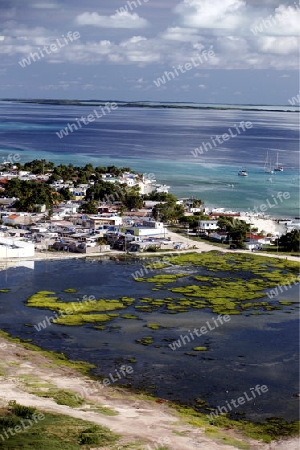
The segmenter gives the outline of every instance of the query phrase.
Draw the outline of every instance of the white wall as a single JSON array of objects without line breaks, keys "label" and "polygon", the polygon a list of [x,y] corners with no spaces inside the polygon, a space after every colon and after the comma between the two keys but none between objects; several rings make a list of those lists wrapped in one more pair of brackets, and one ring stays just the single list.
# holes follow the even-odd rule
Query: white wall
[{"label": "white wall", "polygon": [[[20,241],[13,239],[4,238],[0,238],[0,257],[1,259],[10,258],[33,257],[34,255],[34,244],[25,242],[24,241]],[[18,248],[11,248],[12,245],[16,246]]]}]

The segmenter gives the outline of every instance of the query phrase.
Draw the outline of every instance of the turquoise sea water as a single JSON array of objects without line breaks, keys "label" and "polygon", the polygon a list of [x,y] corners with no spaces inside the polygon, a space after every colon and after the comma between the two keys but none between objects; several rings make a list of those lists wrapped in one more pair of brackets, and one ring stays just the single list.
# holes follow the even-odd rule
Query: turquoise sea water
[{"label": "turquoise sea water", "polygon": [[[69,124],[76,123],[76,118],[93,113],[95,106],[71,106],[20,104],[5,102],[0,102],[0,159],[6,159],[10,153],[19,153],[23,162],[36,158],[43,158],[63,163],[105,165],[130,166],[135,170],[145,173],[154,173],[158,182],[171,186],[170,192],[181,197],[200,197],[208,206],[223,207],[245,211],[259,209],[262,203],[269,204],[265,214],[277,217],[294,217],[299,215],[299,114],[295,112],[276,111],[159,109],[143,108],[119,108],[108,115],[73,132],[61,139],[55,134]],[[251,123],[253,127],[210,150],[195,158],[191,152],[204,143],[212,142],[212,138],[227,133],[231,129],[233,133],[242,121]],[[278,152],[279,163],[284,166],[284,172],[264,173],[264,164],[268,151],[274,168]],[[250,174],[247,178],[239,177],[237,172],[243,168]],[[288,198],[283,201],[278,200],[278,192],[286,192]]]}]

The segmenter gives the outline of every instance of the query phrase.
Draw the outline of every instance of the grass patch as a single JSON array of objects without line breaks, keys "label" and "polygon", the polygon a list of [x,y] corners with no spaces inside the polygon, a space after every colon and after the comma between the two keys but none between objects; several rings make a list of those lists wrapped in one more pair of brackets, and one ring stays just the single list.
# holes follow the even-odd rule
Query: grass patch
[{"label": "grass patch", "polygon": [[84,401],[81,397],[73,392],[65,390],[59,389],[50,389],[50,390],[46,392],[38,391],[40,392],[35,392],[35,395],[45,398],[52,398],[56,403],[60,405],[64,405],[68,406],[72,408],[75,408],[83,405]]},{"label": "grass patch", "polygon": [[299,436],[299,421],[288,422],[283,419],[274,417],[268,419],[263,422],[257,423],[244,420],[235,420],[231,419],[226,415],[222,414],[212,419],[209,415],[197,412],[191,408],[179,406],[180,405],[171,404],[178,412],[182,418],[192,425],[201,428],[205,427],[206,431],[210,433],[218,433],[223,431],[221,430],[229,430],[231,429],[238,432],[242,435],[268,443],[282,437]]},{"label": "grass patch", "polygon": [[111,408],[109,407],[102,406],[97,404],[91,404],[90,412],[91,411],[95,412],[108,416],[117,416],[119,413]]},{"label": "grass patch", "polygon": [[[15,434],[4,441],[0,440],[0,449],[7,450],[30,450],[34,449],[43,450],[89,450],[92,444],[102,448],[111,446],[118,441],[119,436],[105,427],[95,425],[89,422],[67,416],[37,411],[35,411],[35,416],[40,419],[33,422],[33,426],[27,426],[30,424],[23,417],[25,407],[15,404],[14,407],[6,408],[0,410],[0,435],[4,435],[8,428],[15,429]],[[27,425],[26,429],[22,424],[22,420]]]}]

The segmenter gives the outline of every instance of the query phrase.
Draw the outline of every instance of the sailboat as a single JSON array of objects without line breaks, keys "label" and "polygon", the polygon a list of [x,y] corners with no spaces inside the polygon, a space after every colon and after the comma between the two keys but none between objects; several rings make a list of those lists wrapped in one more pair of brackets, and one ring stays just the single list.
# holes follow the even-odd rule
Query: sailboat
[{"label": "sailboat", "polygon": [[278,158],[278,151],[277,153],[277,157],[276,166],[274,170],[276,172],[283,172],[283,167],[279,165]]},{"label": "sailboat", "polygon": [[271,160],[269,158],[269,152],[267,152],[266,161],[265,160],[264,171],[266,173],[273,174],[274,172],[271,167]]}]

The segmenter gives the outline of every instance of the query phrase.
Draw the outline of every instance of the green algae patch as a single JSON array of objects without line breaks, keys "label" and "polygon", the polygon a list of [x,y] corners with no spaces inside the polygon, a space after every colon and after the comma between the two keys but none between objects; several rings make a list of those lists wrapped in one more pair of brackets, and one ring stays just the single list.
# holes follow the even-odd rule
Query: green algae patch
[{"label": "green algae patch", "polygon": [[[53,323],[61,325],[74,326],[83,325],[89,323],[110,321],[116,317],[119,317],[119,313],[113,314],[108,313],[111,311],[121,310],[127,308],[128,304],[131,304],[135,299],[125,298],[125,302],[121,302],[120,300],[112,299],[86,300],[78,302],[73,301],[69,302],[65,302],[59,299],[55,294],[55,292],[45,291],[39,291],[27,299],[26,306],[47,309],[55,312],[56,316],[53,320]],[[93,313],[100,313],[98,314],[91,314]]]},{"label": "green algae patch", "polygon": [[162,325],[154,324],[147,324],[146,327],[153,330],[158,330],[162,328],[165,328],[161,326]]},{"label": "green algae patch", "polygon": [[191,350],[199,352],[207,351],[208,349],[208,347],[195,347]]},{"label": "green algae patch", "polygon": [[71,288],[66,288],[68,289],[64,289],[63,292],[68,293],[76,293],[79,291],[77,289]]},{"label": "green algae patch", "polygon": [[[141,278],[137,281],[156,282],[156,290],[165,290],[168,283],[174,284],[166,289],[175,294],[174,298],[167,298],[156,300],[141,299],[140,303],[148,303],[155,311],[155,307],[165,307],[164,312],[175,313],[182,313],[194,309],[208,309],[217,314],[239,315],[244,312],[263,311],[267,312],[281,309],[290,305],[280,302],[275,298],[267,298],[266,290],[274,288],[279,285],[286,286],[296,285],[298,281],[299,266],[297,262],[248,254],[221,253],[217,252],[183,254],[170,258],[169,262],[173,266],[190,268],[194,271],[199,270],[201,274],[192,276],[194,284],[187,284],[191,279],[191,275],[166,273],[147,278]],[[186,298],[177,299],[178,294],[184,295]],[[220,273],[219,278],[214,272]],[[143,310],[138,304],[137,309]],[[202,270],[205,274],[201,275]]]},{"label": "green algae patch", "polygon": [[59,318],[53,320],[54,324],[59,324],[71,326],[78,326],[88,324],[90,323],[105,322],[111,321],[114,318],[107,314],[74,314],[76,315],[71,315],[64,317],[57,317]]},{"label": "green algae patch", "polygon": [[6,293],[10,292],[10,289],[0,289],[0,293]]},{"label": "green algae patch", "polygon": [[140,339],[136,339],[135,342],[145,346],[151,345],[154,341],[152,337],[151,336],[147,336],[145,337]]},{"label": "green algae patch", "polygon": [[180,278],[188,276],[184,274],[165,274],[163,275],[156,275],[152,277],[148,278],[136,278],[135,281],[142,281],[156,283],[161,283],[165,284],[175,282]]},{"label": "green algae patch", "polygon": [[135,315],[129,314],[125,314],[121,315],[121,318],[126,319],[130,319],[135,320],[139,319],[139,317]]},{"label": "green algae patch", "polygon": [[120,301],[126,305],[128,306],[132,305],[135,301],[135,299],[133,298],[129,298],[131,297],[122,296],[124,297],[120,297]]},{"label": "green algae patch", "polygon": [[148,269],[154,270],[161,269],[165,268],[169,266],[170,265],[164,262],[154,262],[156,263],[152,263],[145,266]]}]

